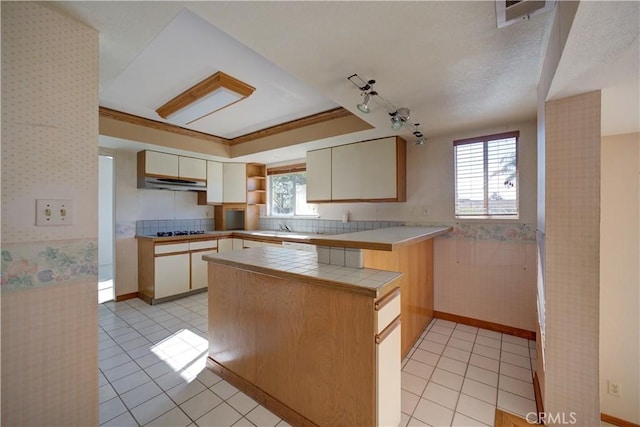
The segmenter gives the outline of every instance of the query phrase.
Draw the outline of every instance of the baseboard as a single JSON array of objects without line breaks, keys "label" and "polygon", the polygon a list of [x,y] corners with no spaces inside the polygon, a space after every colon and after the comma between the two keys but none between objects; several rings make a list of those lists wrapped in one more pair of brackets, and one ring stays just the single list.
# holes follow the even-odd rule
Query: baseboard
[{"label": "baseboard", "polygon": [[601,421],[602,421],[621,427],[640,427],[640,424],[633,423],[613,416],[603,413],[601,413]]},{"label": "baseboard", "polygon": [[435,318],[451,321],[471,326],[490,330],[532,340],[536,340],[536,334],[535,332],[495,323],[476,319],[457,315],[438,311],[434,311],[433,314]]},{"label": "baseboard", "polygon": [[138,292],[132,292],[134,293],[130,293],[116,296],[115,299],[116,302],[124,301],[130,299],[137,298],[138,296]]},{"label": "baseboard", "polygon": [[284,420],[291,425],[303,427],[317,427],[317,425],[259,388],[226,368],[208,356],[207,361],[207,368],[219,376],[269,410]]},{"label": "baseboard", "polygon": [[494,423],[494,427],[528,427],[536,424],[531,422],[523,418],[496,408],[495,413]]},{"label": "baseboard", "polygon": [[544,408],[539,380],[537,372],[534,372],[533,382],[534,388],[534,392],[536,405],[536,409],[538,414],[544,413]]}]

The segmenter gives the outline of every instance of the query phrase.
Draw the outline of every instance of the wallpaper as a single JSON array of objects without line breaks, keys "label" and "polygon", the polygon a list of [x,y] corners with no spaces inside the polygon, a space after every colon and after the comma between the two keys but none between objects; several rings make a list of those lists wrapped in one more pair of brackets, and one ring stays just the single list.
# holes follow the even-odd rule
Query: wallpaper
[{"label": "wallpaper", "polygon": [[[97,275],[98,91],[98,32],[34,2],[1,2],[2,130],[2,238],[0,286],[2,290],[1,425],[27,426],[62,425],[90,426],[98,424],[97,361]],[[74,224],[62,226],[35,226],[36,199],[74,199]]]},{"label": "wallpaper", "polygon": [[81,239],[76,240],[37,242],[13,244],[3,244],[1,251],[1,279],[0,283],[2,292],[31,289],[43,286],[81,280],[86,281],[93,279],[97,282],[98,266],[98,248],[95,240]]}]

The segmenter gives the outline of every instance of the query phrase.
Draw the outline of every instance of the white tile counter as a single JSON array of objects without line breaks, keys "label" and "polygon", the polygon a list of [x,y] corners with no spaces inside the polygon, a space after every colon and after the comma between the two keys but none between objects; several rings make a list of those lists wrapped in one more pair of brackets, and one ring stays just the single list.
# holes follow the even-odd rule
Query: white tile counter
[{"label": "white tile counter", "polygon": [[453,229],[450,227],[411,227],[402,226],[398,227],[392,227],[321,237],[310,236],[309,242],[318,246],[337,247],[391,251],[399,247],[409,245],[445,234]]},{"label": "white tile counter", "polygon": [[375,269],[345,267],[318,263],[317,254],[309,252],[275,247],[260,247],[237,251],[207,255],[203,256],[203,260],[226,265],[250,271],[286,278],[291,278],[311,283],[343,289],[376,297],[385,294],[392,287],[392,283],[402,275],[402,273]]}]

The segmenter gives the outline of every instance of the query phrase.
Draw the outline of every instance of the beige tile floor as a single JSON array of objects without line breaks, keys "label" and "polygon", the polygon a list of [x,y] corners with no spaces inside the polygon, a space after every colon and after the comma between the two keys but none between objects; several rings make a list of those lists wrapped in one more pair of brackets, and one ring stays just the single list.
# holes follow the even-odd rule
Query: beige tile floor
[{"label": "beige tile floor", "polygon": [[[207,349],[207,294],[203,293],[150,307],[138,298],[117,303],[109,302],[99,305],[99,421],[101,426],[285,426],[289,425],[240,391],[205,368]],[[492,425],[495,407],[523,416],[535,409],[532,380],[532,369],[535,365],[535,344],[527,340],[441,320],[434,320],[426,329],[403,363],[402,378],[402,426],[477,426]]]},{"label": "beige tile floor", "polygon": [[535,342],[513,336],[436,319],[427,328],[403,362],[402,377],[402,399],[403,425],[416,426],[493,426],[496,407],[523,417],[536,410],[532,377],[536,362]]}]

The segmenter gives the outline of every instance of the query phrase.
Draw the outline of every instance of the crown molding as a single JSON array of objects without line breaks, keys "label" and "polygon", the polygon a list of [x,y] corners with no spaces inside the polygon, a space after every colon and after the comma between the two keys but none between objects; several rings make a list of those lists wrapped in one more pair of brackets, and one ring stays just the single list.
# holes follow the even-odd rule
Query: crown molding
[{"label": "crown molding", "polygon": [[99,116],[150,128],[205,140],[231,146],[263,138],[285,132],[324,122],[341,118],[353,115],[351,112],[341,107],[287,122],[231,139],[227,139],[214,135],[202,132],[192,130],[171,124],[144,118],[104,107],[99,107]]}]

